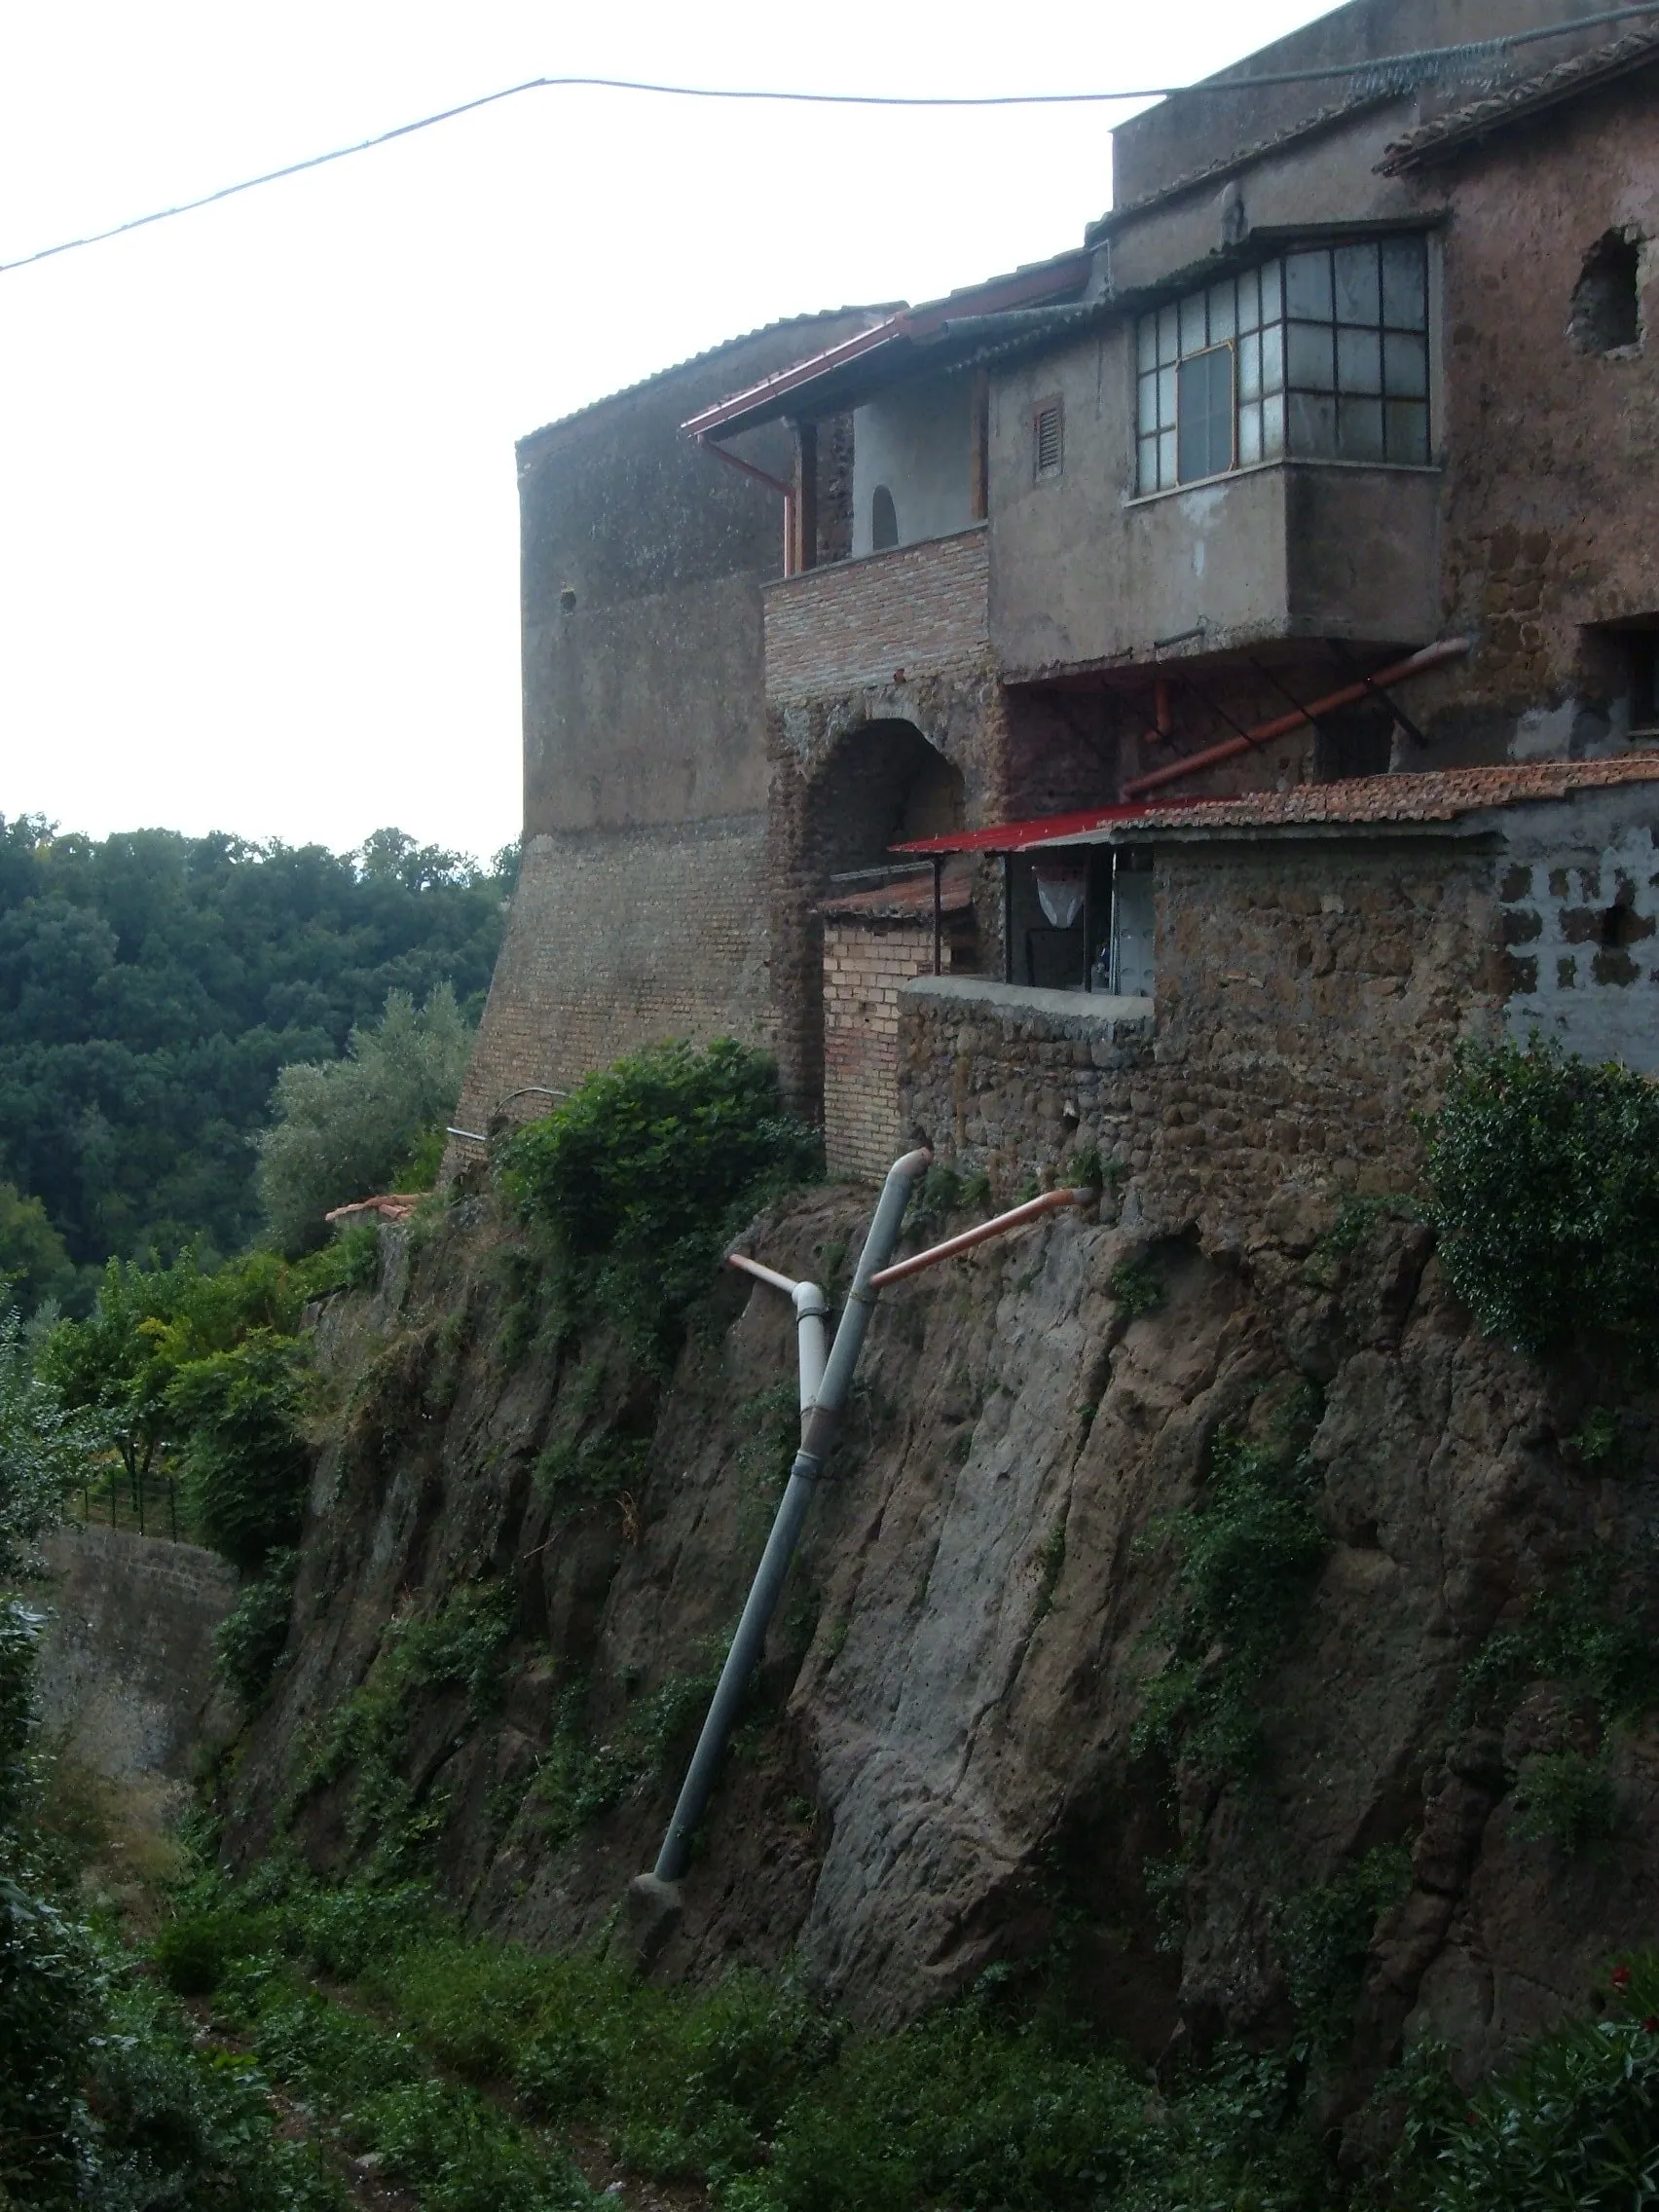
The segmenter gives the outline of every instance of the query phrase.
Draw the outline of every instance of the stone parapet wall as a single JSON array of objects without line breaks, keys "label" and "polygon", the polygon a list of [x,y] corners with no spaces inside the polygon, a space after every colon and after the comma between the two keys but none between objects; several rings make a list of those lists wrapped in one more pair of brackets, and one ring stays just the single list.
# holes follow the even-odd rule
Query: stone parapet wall
[{"label": "stone parapet wall", "polygon": [[951,535],[811,571],[770,585],[764,592],[766,693],[770,701],[783,702],[977,665],[987,651],[989,572],[987,526],[978,524]]},{"label": "stone parapet wall", "polygon": [[51,1534],[44,1545],[51,1578],[38,1601],[48,1617],[38,1672],[43,1727],[66,1746],[80,1764],[116,1782],[156,1775],[178,1783],[188,1780],[216,1691],[213,1664],[213,1635],[236,1598],[237,1574],[220,1557],[200,1547],[95,1526],[67,1526]]},{"label": "stone parapet wall", "polygon": [[924,976],[899,992],[899,1123],[926,1137],[941,1160],[989,1176],[998,1198],[1012,1196],[1029,1180],[1058,1180],[1066,1158],[1080,1146],[1096,1146],[1103,1161],[1124,1157],[1134,1141],[1133,1091],[1150,1074],[1153,1050],[1152,1000],[1029,988],[978,978]]},{"label": "stone parapet wall", "polygon": [[1273,1209],[1354,1192],[1406,1191],[1419,1179],[1421,1146],[1414,1117],[1436,1104],[1458,1038],[1492,1033],[1498,1017],[1492,890],[1493,856],[1486,844],[1387,840],[1369,848],[1290,846],[1284,842],[1162,849],[1158,856],[1159,963],[1156,1001],[1129,1001],[949,978],[923,978],[900,992],[899,1114],[946,1159],[988,1173],[1000,1199],[1032,1177],[1056,1179],[1077,1145],[1097,1146],[1103,1162],[1119,1161],[1124,1220],[1167,1229],[1196,1223],[1208,1242],[1248,1247]]}]

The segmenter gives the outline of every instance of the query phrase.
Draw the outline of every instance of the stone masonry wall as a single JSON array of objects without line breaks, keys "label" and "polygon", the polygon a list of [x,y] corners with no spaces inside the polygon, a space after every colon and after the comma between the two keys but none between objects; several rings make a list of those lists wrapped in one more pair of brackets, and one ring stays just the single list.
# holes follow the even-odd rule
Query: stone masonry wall
[{"label": "stone masonry wall", "polygon": [[38,1674],[43,1724],[52,1735],[63,1739],[80,1764],[116,1782],[155,1776],[179,1784],[188,1780],[213,1690],[213,1634],[236,1597],[237,1575],[220,1557],[200,1547],[93,1526],[66,1526],[48,1537],[45,1548],[51,1580],[41,1602],[48,1618]]},{"label": "stone masonry wall", "polygon": [[[829,1172],[880,1180],[903,1145],[898,1075],[900,990],[911,978],[932,974],[933,921],[830,918],[825,921],[823,988],[825,1039],[824,1135]],[[949,932],[943,950],[947,970],[955,947],[971,931],[971,919],[948,916]]]},{"label": "stone masonry wall", "polygon": [[899,993],[899,1122],[930,1142],[940,1160],[989,1175],[997,1199],[1010,1201],[1028,1181],[1058,1182],[1069,1155],[1080,1146],[1096,1147],[1103,1161],[1125,1157],[1134,1140],[1133,1092],[1151,1071],[1153,1032],[1152,1001],[1031,988],[986,980],[925,976]]},{"label": "stone masonry wall", "polygon": [[999,1199],[1031,1175],[1056,1177],[1073,1143],[1090,1143],[1124,1163],[1124,1218],[1172,1227],[1196,1221],[1208,1243],[1247,1246],[1272,1209],[1336,1192],[1403,1190],[1415,1182],[1420,1154],[1412,1115],[1434,1104],[1456,1038],[1493,1025],[1500,978],[1492,892],[1495,838],[1460,843],[1393,841],[1375,847],[1272,844],[1166,847],[1158,856],[1159,948],[1155,1019],[1129,1025],[1106,1013],[1134,1003],[928,979],[901,993],[900,1110],[946,1155],[989,1171]]},{"label": "stone masonry wall", "polygon": [[[765,823],[757,816],[680,827],[533,839],[525,851],[517,893],[457,1116],[459,1127],[484,1132],[496,1102],[522,1084],[566,1088],[629,1050],[672,1036],[729,1036],[769,1047],[771,1026],[764,881]],[[538,1103],[531,1098],[511,1111],[535,1113]]]},{"label": "stone masonry wall", "polygon": [[801,573],[766,587],[764,602],[766,689],[769,700],[803,699],[860,684],[902,681],[902,677],[948,669],[984,656],[988,635],[988,536],[984,523],[948,536]]}]

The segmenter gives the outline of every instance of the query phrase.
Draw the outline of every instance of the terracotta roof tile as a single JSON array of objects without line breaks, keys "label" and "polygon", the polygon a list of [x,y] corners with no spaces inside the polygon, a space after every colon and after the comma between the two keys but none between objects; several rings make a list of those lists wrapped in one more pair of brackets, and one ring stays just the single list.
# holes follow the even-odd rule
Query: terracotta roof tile
[{"label": "terracotta roof tile", "polygon": [[1162,807],[1153,804],[1120,825],[1117,835],[1137,835],[1147,830],[1178,830],[1189,835],[1238,829],[1449,822],[1469,814],[1531,801],[1560,799],[1579,791],[1634,784],[1659,784],[1659,754],[1641,754],[1592,760],[1548,760],[1367,777]]},{"label": "terracotta roof tile", "polygon": [[1486,132],[1589,90],[1607,79],[1659,58],[1659,28],[1635,31],[1617,40],[1572,56],[1548,70],[1457,108],[1414,129],[1386,146],[1377,170],[1384,174],[1395,174],[1443,151],[1448,152]]}]

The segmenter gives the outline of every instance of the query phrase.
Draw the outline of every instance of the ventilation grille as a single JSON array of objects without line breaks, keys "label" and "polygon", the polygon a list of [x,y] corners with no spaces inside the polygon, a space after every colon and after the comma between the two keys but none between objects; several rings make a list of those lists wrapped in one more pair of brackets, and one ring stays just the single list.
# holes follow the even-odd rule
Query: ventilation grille
[{"label": "ventilation grille", "polygon": [[1044,403],[1034,412],[1035,475],[1039,478],[1056,476],[1061,472],[1063,461],[1063,415],[1061,402],[1057,398]]}]

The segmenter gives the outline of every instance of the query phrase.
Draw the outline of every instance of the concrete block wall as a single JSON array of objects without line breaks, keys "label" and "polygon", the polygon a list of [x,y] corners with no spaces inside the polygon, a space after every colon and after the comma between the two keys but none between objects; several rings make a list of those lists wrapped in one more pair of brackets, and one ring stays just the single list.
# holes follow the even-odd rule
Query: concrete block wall
[{"label": "concrete block wall", "polygon": [[773,701],[809,699],[866,683],[879,684],[977,662],[986,653],[988,634],[989,566],[987,527],[981,522],[948,536],[812,571],[773,583],[764,592],[766,697]]}]

